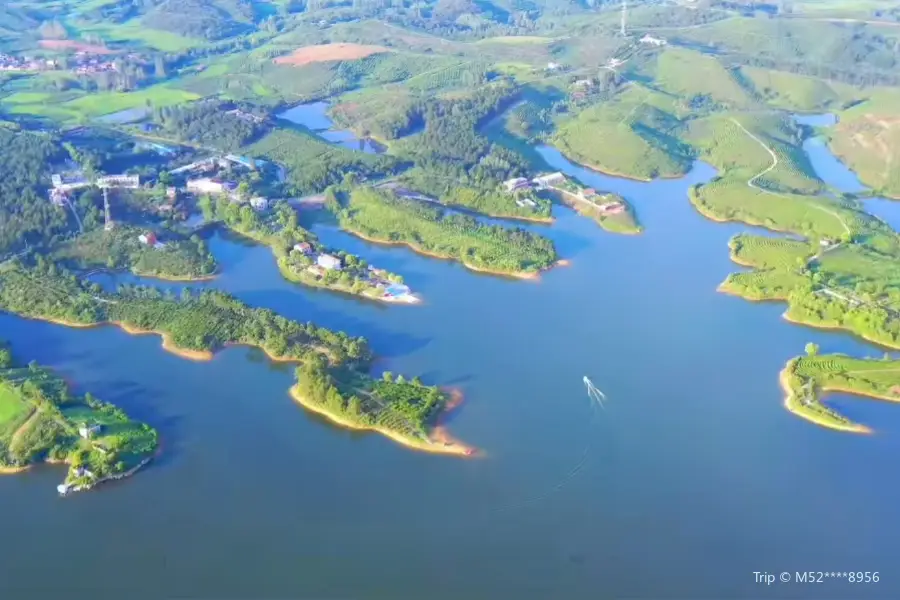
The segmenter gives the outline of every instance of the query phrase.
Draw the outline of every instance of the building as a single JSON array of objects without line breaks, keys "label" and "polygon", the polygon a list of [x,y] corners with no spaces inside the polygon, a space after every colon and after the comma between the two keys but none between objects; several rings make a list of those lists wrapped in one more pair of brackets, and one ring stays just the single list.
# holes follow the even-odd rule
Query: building
[{"label": "building", "polygon": [[531,185],[528,179],[521,177],[511,179],[504,182],[503,184],[507,192],[511,192],[523,189],[529,189]]},{"label": "building", "polygon": [[318,265],[328,270],[339,270],[342,268],[342,264],[341,259],[335,256],[328,254],[323,253],[318,256],[316,261]]},{"label": "building", "polygon": [[57,206],[64,206],[69,199],[67,191],[63,189],[59,188],[51,188],[48,192],[49,197],[51,202]]},{"label": "building", "polygon": [[657,38],[648,34],[647,34],[638,41],[643,44],[655,46],[663,46],[667,44],[667,42],[665,39]]},{"label": "building", "polygon": [[302,242],[294,245],[292,249],[305,255],[311,254],[312,250],[312,246],[307,242]]},{"label": "building", "polygon": [[573,85],[576,88],[588,88],[593,87],[594,83],[593,79],[579,79],[574,82]]},{"label": "building", "polygon": [[94,478],[94,474],[84,466],[80,466],[75,469],[75,477],[81,477]]},{"label": "building", "polygon": [[560,172],[556,172],[554,173],[547,174],[534,178],[532,181],[535,185],[541,188],[551,187],[551,186],[566,183],[566,178],[564,174]]},{"label": "building", "polygon": [[582,198],[589,200],[596,197],[598,195],[596,191],[592,188],[584,188],[581,192]]},{"label": "building", "polygon": [[170,186],[166,188],[166,198],[174,202],[177,198],[177,188],[173,186]]},{"label": "building", "polygon": [[227,187],[226,183],[218,179],[206,178],[199,178],[186,181],[186,186],[187,190],[194,193],[207,194],[220,194],[225,193]]},{"label": "building", "polygon": [[625,208],[622,202],[611,202],[597,206],[602,213],[607,214],[618,214],[624,212]]},{"label": "building", "polygon": [[548,71],[554,71],[558,70],[562,67],[559,63],[553,62],[548,62],[546,69]]},{"label": "building", "polygon": [[267,209],[269,205],[268,200],[264,197],[258,196],[250,199],[250,204],[253,209],[259,211],[263,211]]},{"label": "building", "polygon": [[90,186],[90,182],[84,178],[83,173],[77,172],[78,173],[56,174],[51,175],[51,182],[54,188],[64,191],[68,191],[82,188]]},{"label": "building", "polygon": [[257,168],[257,164],[255,160],[250,158],[236,155],[232,154],[228,154],[223,158],[230,163],[239,165],[251,170],[255,170]]},{"label": "building", "polygon": [[135,189],[140,187],[140,179],[138,175],[128,175],[121,174],[115,175],[104,176],[97,179],[97,186],[101,188],[122,188]]},{"label": "building", "polygon": [[86,424],[82,424],[79,428],[79,436],[85,439],[89,439],[95,435],[95,434],[99,433],[101,429],[100,425],[87,426]]},{"label": "building", "polygon": [[142,243],[148,246],[155,246],[158,240],[154,232],[148,232],[140,235],[138,239]]}]

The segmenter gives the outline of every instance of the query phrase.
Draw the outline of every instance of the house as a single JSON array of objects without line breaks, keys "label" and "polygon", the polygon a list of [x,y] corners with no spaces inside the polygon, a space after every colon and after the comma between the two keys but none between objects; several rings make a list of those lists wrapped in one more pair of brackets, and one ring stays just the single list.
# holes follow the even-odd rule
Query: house
[{"label": "house", "polygon": [[595,189],[591,188],[584,188],[581,192],[582,198],[586,199],[590,199],[594,198],[598,195]]},{"label": "house", "polygon": [[82,424],[79,428],[79,436],[85,439],[90,439],[94,435],[100,432],[102,426],[98,425],[88,426],[86,424]]},{"label": "house", "polygon": [[582,79],[574,81],[573,85],[576,88],[588,88],[594,86],[594,81],[591,79]]},{"label": "house", "polygon": [[648,34],[647,34],[639,40],[641,44],[656,46],[663,46],[667,44],[667,42],[665,39],[657,38]]},{"label": "house", "polygon": [[607,214],[618,214],[623,212],[625,208],[621,202],[610,202],[605,204],[599,205],[598,208],[602,213]]},{"label": "house", "polygon": [[507,192],[511,192],[522,189],[526,189],[530,188],[530,183],[527,179],[522,177],[511,179],[504,182],[503,184]]},{"label": "house", "polygon": [[69,200],[68,193],[66,190],[58,188],[51,188],[48,193],[50,200],[54,205],[59,206],[64,206],[67,201]]},{"label": "house", "polygon": [[828,238],[822,238],[819,243],[821,247],[827,248],[835,243],[834,241]]},{"label": "house", "polygon": [[309,255],[312,251],[312,247],[310,243],[306,242],[302,242],[294,245],[292,249],[305,255]]},{"label": "house", "polygon": [[142,243],[148,246],[156,246],[157,242],[157,238],[154,232],[149,232],[140,235],[138,239]]},{"label": "house", "polygon": [[553,62],[548,62],[546,69],[548,71],[554,71],[558,70],[562,67],[559,63]]},{"label": "house", "polygon": [[262,211],[268,209],[268,201],[266,198],[259,196],[250,199],[250,204],[253,209],[258,211]]},{"label": "house", "polygon": [[250,158],[245,157],[232,154],[225,155],[225,160],[230,163],[239,165],[251,170],[256,170],[256,161]]},{"label": "house", "polygon": [[342,264],[341,259],[335,256],[328,254],[323,253],[318,256],[316,261],[318,265],[328,270],[339,270],[342,268]]},{"label": "house", "polygon": [[177,188],[173,186],[170,186],[166,188],[166,195],[167,199],[173,201],[177,199]]}]

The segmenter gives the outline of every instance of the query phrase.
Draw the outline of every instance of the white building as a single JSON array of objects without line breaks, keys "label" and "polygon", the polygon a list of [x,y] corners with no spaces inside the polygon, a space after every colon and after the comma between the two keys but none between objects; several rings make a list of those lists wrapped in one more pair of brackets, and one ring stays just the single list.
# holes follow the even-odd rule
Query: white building
[{"label": "white building", "polygon": [[665,39],[657,38],[648,34],[647,34],[640,39],[640,43],[648,45],[657,46],[663,46],[667,44],[667,42]]},{"label": "white building", "polygon": [[262,211],[267,209],[269,204],[267,199],[261,196],[257,196],[250,199],[250,204],[253,209],[258,211]]},{"label": "white building", "polygon": [[317,264],[322,267],[329,270],[340,270],[342,267],[341,259],[335,256],[328,254],[322,253],[317,258]]},{"label": "white building", "polygon": [[546,70],[550,71],[554,71],[558,70],[562,67],[559,63],[553,62],[548,62],[546,69]]},{"label": "white building", "polygon": [[530,183],[527,179],[522,177],[511,179],[504,182],[504,186],[507,192],[511,192],[516,190],[523,189],[530,187]]},{"label": "white building", "polygon": [[537,186],[543,188],[553,185],[565,183],[566,179],[564,174],[560,172],[556,172],[554,173],[546,174],[535,178],[531,181]]},{"label": "white building", "polygon": [[225,190],[225,184],[221,181],[209,178],[199,178],[186,181],[186,186],[187,190],[195,193],[216,194],[222,194]]},{"label": "white building", "polygon": [[89,439],[95,434],[100,432],[100,425],[86,426],[88,425],[81,425],[78,430],[80,437],[85,439]]}]

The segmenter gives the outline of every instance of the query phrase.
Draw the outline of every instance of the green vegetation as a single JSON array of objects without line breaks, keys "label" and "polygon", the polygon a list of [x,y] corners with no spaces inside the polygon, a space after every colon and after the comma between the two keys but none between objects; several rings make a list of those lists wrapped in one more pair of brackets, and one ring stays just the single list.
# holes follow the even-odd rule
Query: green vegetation
[{"label": "green vegetation", "polygon": [[121,225],[109,231],[98,228],[64,242],[54,250],[54,257],[80,269],[104,268],[113,269],[127,269],[138,275],[177,280],[197,279],[211,275],[215,271],[216,263],[200,238],[182,239],[171,233],[161,233],[157,236],[162,246],[155,247],[139,241],[139,236],[147,230]]},{"label": "green vegetation", "polygon": [[[368,263],[357,256],[341,251],[332,251],[321,244],[313,234],[298,225],[296,212],[287,204],[279,203],[264,214],[254,211],[247,205],[239,205],[223,198],[215,199],[204,197],[199,202],[207,220],[223,222],[229,229],[270,247],[276,258],[281,274],[290,281],[376,299],[384,299],[384,287],[390,283],[403,283],[400,276],[380,270],[370,272]],[[339,258],[341,262],[341,270],[331,270],[316,266],[315,258],[323,253]],[[296,249],[299,244],[303,249]]]},{"label": "green vegetation", "polygon": [[340,183],[346,173],[355,173],[360,176],[369,177],[384,175],[394,172],[398,167],[398,161],[392,157],[354,151],[328,143],[304,130],[289,128],[276,128],[255,143],[245,148],[245,153],[273,160],[285,166],[288,171],[288,179],[296,194],[306,194],[324,190],[329,185]]},{"label": "green vegetation", "polygon": [[238,106],[233,103],[211,100],[180,106],[158,108],[154,114],[154,121],[160,125],[165,136],[191,144],[233,152],[250,143],[265,131],[267,114],[253,107]]},{"label": "green vegetation", "polygon": [[842,354],[820,355],[814,345],[808,345],[807,354],[790,360],[781,374],[782,384],[787,395],[785,405],[791,412],[822,426],[849,432],[868,433],[869,429],[850,420],[825,404],[822,397],[826,392],[839,392],[892,401],[900,401],[900,361],[888,359],[856,359]]},{"label": "green vegetation", "polygon": [[[20,469],[43,461],[62,462],[70,465],[65,483],[81,490],[107,479],[128,474],[152,457],[158,445],[157,432],[147,425],[133,421],[121,410],[112,405],[99,401],[89,394],[74,397],[61,379],[32,363],[26,367],[15,367],[6,349],[0,361],[0,469]],[[88,438],[81,437],[79,429],[98,427]]]},{"label": "green vegetation", "polygon": [[563,153],[575,161],[600,171],[632,178],[646,180],[658,177],[675,177],[685,174],[691,163],[691,150],[675,136],[681,123],[673,112],[675,108],[668,99],[657,92],[636,85],[628,88],[609,101],[586,108],[570,119],[562,122],[552,141]]},{"label": "green vegetation", "polygon": [[679,97],[686,98],[696,106],[712,103],[721,107],[740,108],[750,107],[755,104],[754,100],[727,69],[715,58],[695,51],[670,46],[659,55],[655,80],[656,84],[664,91]]},{"label": "green vegetation", "polygon": [[417,201],[399,198],[385,191],[359,187],[352,190],[346,206],[339,211],[339,222],[344,229],[374,241],[405,244],[417,251],[459,261],[473,269],[509,275],[533,274],[550,267],[556,260],[556,252],[550,240],[524,230],[485,225],[468,216],[446,213],[439,209]]},{"label": "green vegetation", "polygon": [[814,77],[767,69],[747,66],[739,70],[744,82],[748,82],[765,103],[771,106],[787,110],[812,111],[823,111],[842,107],[860,97],[863,92],[846,84],[832,82]]},{"label": "green vegetation", "polygon": [[900,144],[900,93],[896,89],[877,93],[869,100],[839,113],[839,124],[828,132],[830,139],[830,146],[837,156],[859,176],[862,182],[872,187],[875,192],[895,198],[900,198],[900,170],[897,166],[896,149]]},{"label": "green vegetation", "polygon": [[[416,378],[408,383],[399,376],[394,380],[388,375],[378,382],[367,375],[373,357],[365,340],[284,318],[267,309],[251,308],[225,293],[208,289],[194,296],[186,289],[178,299],[153,287],[124,286],[115,293],[105,293],[96,284],[87,284],[61,268],[40,258],[34,266],[8,265],[0,273],[0,308],[28,317],[84,326],[115,322],[131,330],[161,333],[167,348],[176,352],[187,351],[190,357],[209,358],[211,352],[230,344],[257,346],[274,359],[301,362],[299,387],[305,400],[342,422],[360,423],[405,439],[414,439],[420,444],[433,443],[426,438],[434,418],[445,406],[446,396],[435,388],[422,385]],[[8,401],[0,412],[15,416],[22,412],[12,403]]]}]

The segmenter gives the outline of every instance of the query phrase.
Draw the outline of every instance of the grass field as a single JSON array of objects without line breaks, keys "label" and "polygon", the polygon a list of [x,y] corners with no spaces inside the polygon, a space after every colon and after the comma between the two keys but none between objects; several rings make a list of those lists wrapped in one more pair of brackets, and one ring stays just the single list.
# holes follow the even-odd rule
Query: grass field
[{"label": "grass field", "polygon": [[4,437],[3,433],[6,432],[10,433],[8,425],[16,424],[20,421],[22,417],[30,412],[31,408],[18,394],[5,383],[0,383],[0,440]]},{"label": "grass field", "polygon": [[729,242],[732,258],[740,264],[764,269],[771,268],[779,268],[796,269],[805,264],[806,260],[816,252],[817,248],[806,241],[747,234],[740,234],[733,237]]}]

